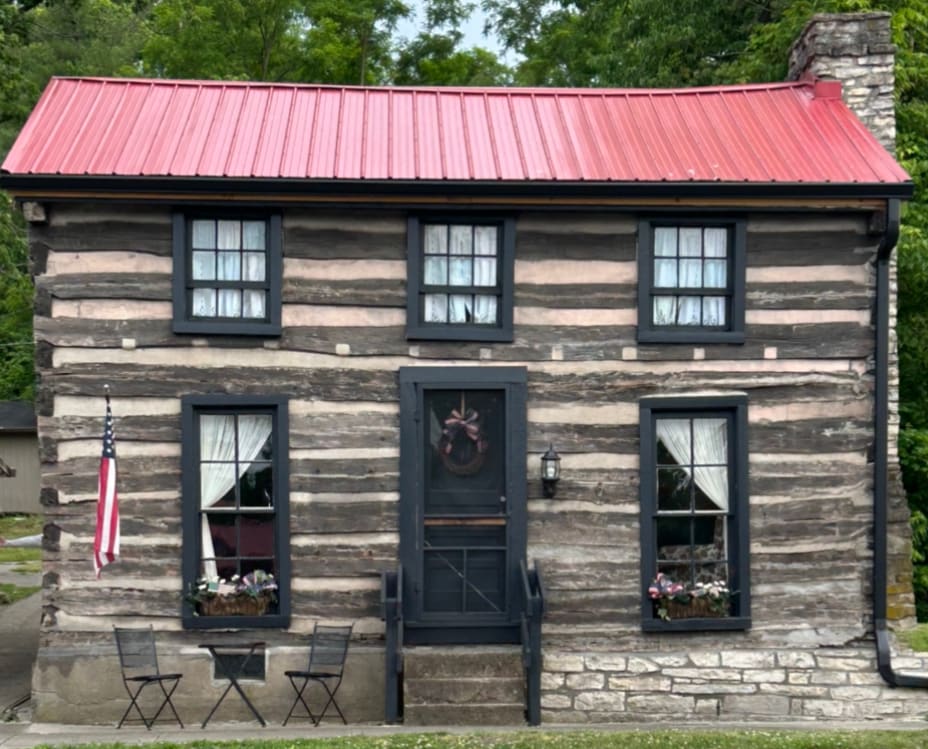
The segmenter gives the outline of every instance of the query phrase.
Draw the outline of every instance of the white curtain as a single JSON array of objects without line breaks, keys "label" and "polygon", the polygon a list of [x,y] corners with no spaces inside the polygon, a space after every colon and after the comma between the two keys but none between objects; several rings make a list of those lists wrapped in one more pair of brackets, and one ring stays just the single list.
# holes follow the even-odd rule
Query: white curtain
[{"label": "white curtain", "polygon": [[[659,227],[654,229],[654,285],[659,288],[673,289],[696,288],[725,288],[727,284],[727,230],[723,228],[679,227]],[[724,296],[699,296],[665,295],[655,296],[653,304],[653,322],[657,325],[721,326],[726,323],[726,300]]]},{"label": "white curtain", "polygon": [[[727,421],[723,419],[698,419],[657,419],[657,436],[681,468],[689,475],[692,464],[696,464],[693,479],[706,496],[722,511],[729,511],[728,470]],[[692,423],[692,451],[690,427]]]},{"label": "white curtain", "polygon": [[[234,485],[240,476],[244,474],[260,452],[271,433],[273,418],[269,415],[238,415],[239,456],[238,473],[235,469],[235,416],[203,414],[200,418],[200,506],[202,511],[216,505]],[[201,517],[201,558],[203,562],[203,574],[210,580],[218,577],[214,546],[207,514],[203,513]]]}]

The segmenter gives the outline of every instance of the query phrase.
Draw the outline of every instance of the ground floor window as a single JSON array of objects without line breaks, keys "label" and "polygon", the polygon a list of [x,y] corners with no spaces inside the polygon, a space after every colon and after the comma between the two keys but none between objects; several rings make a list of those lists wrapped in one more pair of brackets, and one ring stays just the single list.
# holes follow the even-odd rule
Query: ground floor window
[{"label": "ground floor window", "polygon": [[747,472],[747,400],[745,396],[647,398],[641,401],[641,488],[642,616],[644,629],[733,629],[749,627]]},{"label": "ground floor window", "polygon": [[184,539],[183,574],[185,589],[184,622],[191,627],[246,626],[286,626],[289,618],[289,543],[288,539],[287,418],[286,400],[281,397],[248,397],[217,395],[185,397],[182,402],[183,521]]}]

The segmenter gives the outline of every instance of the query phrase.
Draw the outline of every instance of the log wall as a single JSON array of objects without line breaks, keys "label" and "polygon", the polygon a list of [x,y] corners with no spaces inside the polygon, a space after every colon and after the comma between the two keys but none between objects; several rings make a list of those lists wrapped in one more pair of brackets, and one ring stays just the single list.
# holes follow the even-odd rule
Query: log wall
[{"label": "log wall", "polygon": [[[283,335],[274,340],[174,335],[171,331],[171,240],[168,208],[61,204],[48,207],[48,223],[30,229],[37,288],[35,327],[40,382],[37,406],[46,530],[43,651],[108,640],[112,624],[154,621],[182,648],[198,638],[180,631],[180,397],[197,393],[284,393],[290,397],[292,630],[265,636],[285,645],[320,619],[353,621],[363,637],[379,637],[379,572],[396,563],[399,453],[398,367],[420,364],[524,365],[528,371],[529,558],[538,560],[549,590],[546,647],[654,648],[654,636],[641,635],[639,622],[638,399],[650,395],[742,392],[749,396],[750,506],[753,628],[724,636],[729,649],[792,642],[800,631],[811,646],[855,639],[869,632],[871,553],[875,237],[867,233],[866,215],[756,213],[748,217],[746,336],[744,345],[638,345],[636,341],[636,215],[619,213],[523,213],[517,217],[513,343],[408,342],[405,338],[406,217],[401,211],[364,214],[293,208],[284,213]],[[104,383],[111,385],[119,459],[123,557],[95,581],[90,563]],[[536,463],[550,441],[562,453],[562,478],[555,501],[543,499]],[[675,635],[663,647],[693,647],[700,635]],[[905,538],[890,549],[904,556]]]}]

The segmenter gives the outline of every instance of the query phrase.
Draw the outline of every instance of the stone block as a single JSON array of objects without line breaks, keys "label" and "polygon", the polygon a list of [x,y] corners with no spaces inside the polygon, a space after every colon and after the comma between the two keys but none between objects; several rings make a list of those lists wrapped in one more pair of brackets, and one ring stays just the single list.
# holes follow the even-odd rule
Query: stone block
[{"label": "stone block", "polygon": [[695,697],[679,695],[632,695],[627,698],[627,708],[629,712],[648,713],[668,713],[678,715],[684,715],[695,708]]},{"label": "stone block", "polygon": [[811,679],[811,674],[807,672],[792,672],[787,674],[787,683],[791,684],[800,685],[809,684]]},{"label": "stone block", "polygon": [[849,679],[848,672],[840,671],[826,670],[828,671],[818,671],[812,672],[810,681],[812,684],[839,685],[847,684]]},{"label": "stone block", "polygon": [[677,694],[702,695],[752,694],[757,693],[759,687],[754,684],[732,683],[731,684],[714,682],[710,684],[680,683],[675,682],[672,688],[672,692]]},{"label": "stone block", "polygon": [[777,665],[781,667],[798,669],[799,668],[815,668],[816,665],[814,657],[811,653],[803,651],[783,651],[776,654],[776,659]]},{"label": "stone block", "polygon": [[571,709],[571,699],[567,695],[555,694],[545,694],[543,693],[541,697],[541,705],[542,709]]},{"label": "stone block", "polygon": [[718,716],[721,709],[721,702],[717,699],[696,699],[695,714],[703,716]]},{"label": "stone block", "polygon": [[755,695],[728,695],[723,698],[723,712],[728,713],[733,713],[741,715],[788,716],[790,709],[790,701],[788,697],[777,695],[759,694]]},{"label": "stone block", "polygon": [[650,660],[636,656],[628,657],[627,668],[627,672],[635,674],[655,672],[662,670],[657,664]]},{"label": "stone block", "polygon": [[674,678],[703,680],[714,681],[741,681],[741,670],[730,668],[726,669],[722,668],[713,669],[707,668],[700,669],[692,668],[682,668],[676,669],[671,668],[663,670],[664,675]]},{"label": "stone block", "polygon": [[776,664],[776,658],[774,652],[760,651],[723,651],[721,654],[721,660],[722,666],[733,668],[746,669],[754,668],[758,669],[773,668]]},{"label": "stone block", "polygon": [[850,686],[846,687],[832,687],[831,694],[835,699],[851,701],[872,700],[878,700],[883,692],[882,688],[874,686],[873,687],[861,686]]},{"label": "stone block", "polygon": [[742,673],[743,682],[754,683],[782,683],[786,681],[786,673],[784,669],[745,669]]},{"label": "stone block", "polygon": [[594,654],[585,656],[585,665],[588,670],[613,672],[618,671],[625,671],[627,666],[627,660],[625,656],[608,653],[604,654]]},{"label": "stone block", "polygon": [[846,672],[872,670],[874,667],[873,660],[868,658],[838,657],[834,657],[822,655],[817,655],[817,665],[821,669],[842,671]]},{"label": "stone block", "polygon": [[596,692],[584,692],[575,696],[574,701],[574,709],[580,711],[605,711],[617,712],[626,710],[626,696],[623,692],[603,691]]},{"label": "stone block", "polygon": [[830,688],[826,686],[817,686],[782,684],[762,684],[758,686],[761,693],[772,694],[778,694],[790,697],[810,697],[825,698],[829,696],[830,692]]},{"label": "stone block", "polygon": [[583,673],[570,673],[566,675],[565,681],[567,688],[578,691],[600,689],[604,686],[605,680],[604,674],[593,672],[585,672]]},{"label": "stone block", "polygon": [[610,676],[608,683],[609,689],[616,690],[641,692],[642,691],[669,691],[672,683],[670,678],[656,674],[652,675],[648,675],[630,676],[626,675],[620,676]]},{"label": "stone block", "polygon": [[547,672],[582,672],[585,670],[584,665],[584,659],[582,655],[550,653],[547,652],[543,654],[543,669]]},{"label": "stone block", "polygon": [[684,654],[667,654],[665,655],[655,655],[651,657],[654,662],[663,667],[681,667],[689,665],[689,658]]},{"label": "stone block", "polygon": [[565,682],[565,675],[561,673],[557,673],[543,672],[541,675],[541,686],[542,690],[556,690],[564,686]]}]

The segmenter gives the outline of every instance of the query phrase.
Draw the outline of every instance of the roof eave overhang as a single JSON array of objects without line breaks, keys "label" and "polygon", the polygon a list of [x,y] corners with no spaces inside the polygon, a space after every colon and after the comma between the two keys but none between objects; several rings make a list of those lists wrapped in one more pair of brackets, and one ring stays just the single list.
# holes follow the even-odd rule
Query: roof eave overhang
[{"label": "roof eave overhang", "polygon": [[402,200],[432,202],[446,198],[534,201],[541,203],[622,200],[631,201],[700,199],[704,200],[783,199],[831,200],[838,199],[910,199],[914,190],[912,182],[871,183],[706,182],[684,181],[641,182],[568,181],[508,181],[279,179],[244,177],[202,178],[7,174],[0,174],[0,186],[22,200],[88,197],[103,199],[123,199],[130,196],[169,200],[197,198],[277,202],[332,202],[338,200],[369,202]]}]

